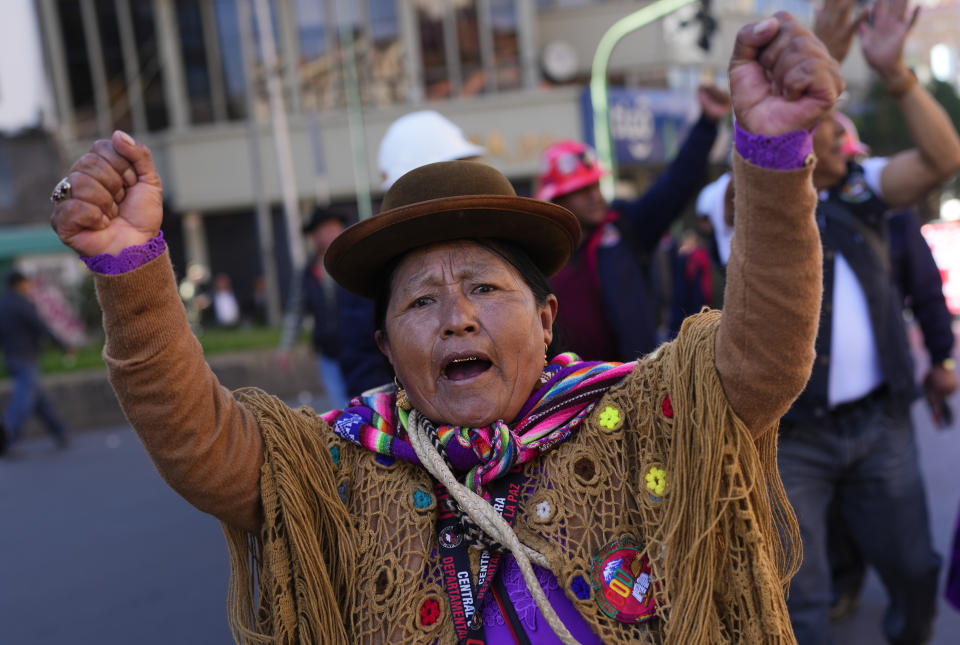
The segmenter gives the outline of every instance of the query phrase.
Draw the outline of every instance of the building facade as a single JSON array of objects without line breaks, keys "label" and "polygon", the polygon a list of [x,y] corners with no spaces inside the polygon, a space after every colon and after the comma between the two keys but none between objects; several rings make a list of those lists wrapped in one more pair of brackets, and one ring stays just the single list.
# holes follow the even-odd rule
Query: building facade
[{"label": "building facade", "polygon": [[[179,269],[193,263],[230,273],[238,291],[249,292],[260,275],[281,286],[289,282],[291,245],[302,244],[292,224],[319,203],[355,204],[369,195],[376,201],[382,184],[375,157],[379,141],[393,119],[414,109],[434,108],[461,126],[467,135],[487,148],[486,160],[513,179],[521,192],[529,192],[542,150],[559,138],[584,138],[582,96],[597,42],[614,22],[648,3],[630,0],[35,0],[58,123],[56,133],[69,160],[83,153],[93,141],[120,127],[151,146],[165,182],[168,213],[163,226]],[[786,7],[809,18],[810,6],[806,1],[720,0],[708,3],[719,22],[710,52],[697,48],[696,4],[627,36],[615,50],[608,69],[613,83],[690,91],[704,74],[722,79],[736,29],[759,14]],[[280,172],[284,155],[290,162],[292,182]],[[292,186],[295,197],[292,216],[288,194]],[[285,128],[274,127],[281,112]]]}]

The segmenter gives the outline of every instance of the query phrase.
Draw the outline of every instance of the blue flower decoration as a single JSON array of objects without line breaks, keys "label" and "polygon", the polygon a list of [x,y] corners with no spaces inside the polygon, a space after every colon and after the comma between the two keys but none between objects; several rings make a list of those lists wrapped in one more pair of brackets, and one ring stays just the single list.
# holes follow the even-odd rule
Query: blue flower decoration
[{"label": "blue flower decoration", "polygon": [[589,586],[582,576],[577,576],[571,580],[571,589],[577,598],[583,600],[589,599],[590,595],[590,588]]},{"label": "blue flower decoration", "polygon": [[419,489],[414,492],[414,503],[417,509],[427,509],[433,502],[433,497],[428,493]]},{"label": "blue flower decoration", "polygon": [[334,465],[338,467],[340,463],[340,448],[336,445],[332,445],[329,450]]},{"label": "blue flower decoration", "polygon": [[347,499],[347,495],[348,489],[346,482],[343,482],[338,486],[337,491],[343,503],[346,503]]}]

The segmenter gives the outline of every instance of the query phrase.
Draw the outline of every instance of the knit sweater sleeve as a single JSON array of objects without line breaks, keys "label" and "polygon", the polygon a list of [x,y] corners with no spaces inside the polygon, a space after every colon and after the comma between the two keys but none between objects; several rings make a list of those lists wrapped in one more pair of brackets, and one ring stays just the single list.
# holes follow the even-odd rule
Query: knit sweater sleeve
[{"label": "knit sweater sleeve", "polygon": [[135,269],[118,275],[95,274],[96,293],[102,308],[106,342],[103,353],[113,387],[124,412],[164,480],[194,506],[240,528],[257,532],[261,521],[259,478],[263,457],[263,442],[255,417],[222,386],[205,361],[200,345],[191,330],[178,294],[168,252]]},{"label": "knit sweater sleeve", "polygon": [[716,341],[716,365],[725,393],[732,408],[756,435],[772,427],[802,391],[812,369],[822,290],[822,252],[815,220],[816,194],[811,181],[812,165],[794,170],[768,170],[751,164],[735,153],[733,174],[736,221],[724,300],[724,310]]}]

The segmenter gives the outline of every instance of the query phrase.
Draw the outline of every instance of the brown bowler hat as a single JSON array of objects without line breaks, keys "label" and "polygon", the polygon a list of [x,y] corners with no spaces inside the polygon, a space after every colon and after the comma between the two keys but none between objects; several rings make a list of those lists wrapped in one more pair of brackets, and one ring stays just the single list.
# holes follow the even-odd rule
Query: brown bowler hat
[{"label": "brown bowler hat", "polygon": [[568,260],[579,242],[580,228],[575,216],[566,209],[555,204],[517,196],[510,182],[499,171],[483,163],[459,160],[429,164],[410,171],[397,180],[385,195],[380,214],[348,227],[330,244],[323,263],[331,276],[346,289],[364,297],[373,298],[383,270],[392,259],[421,246],[453,240],[488,238],[512,242],[527,252],[533,262],[548,276],[555,274]]}]

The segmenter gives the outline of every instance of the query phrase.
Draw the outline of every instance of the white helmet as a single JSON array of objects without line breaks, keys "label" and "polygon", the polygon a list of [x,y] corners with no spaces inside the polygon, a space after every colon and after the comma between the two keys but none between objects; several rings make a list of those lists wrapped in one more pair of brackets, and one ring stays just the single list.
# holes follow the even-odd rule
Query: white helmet
[{"label": "white helmet", "polygon": [[387,189],[400,177],[411,170],[430,163],[456,160],[485,155],[485,149],[467,140],[459,127],[434,110],[424,110],[407,114],[395,120],[389,127],[380,144],[378,152],[378,166],[385,179],[383,188]]}]

